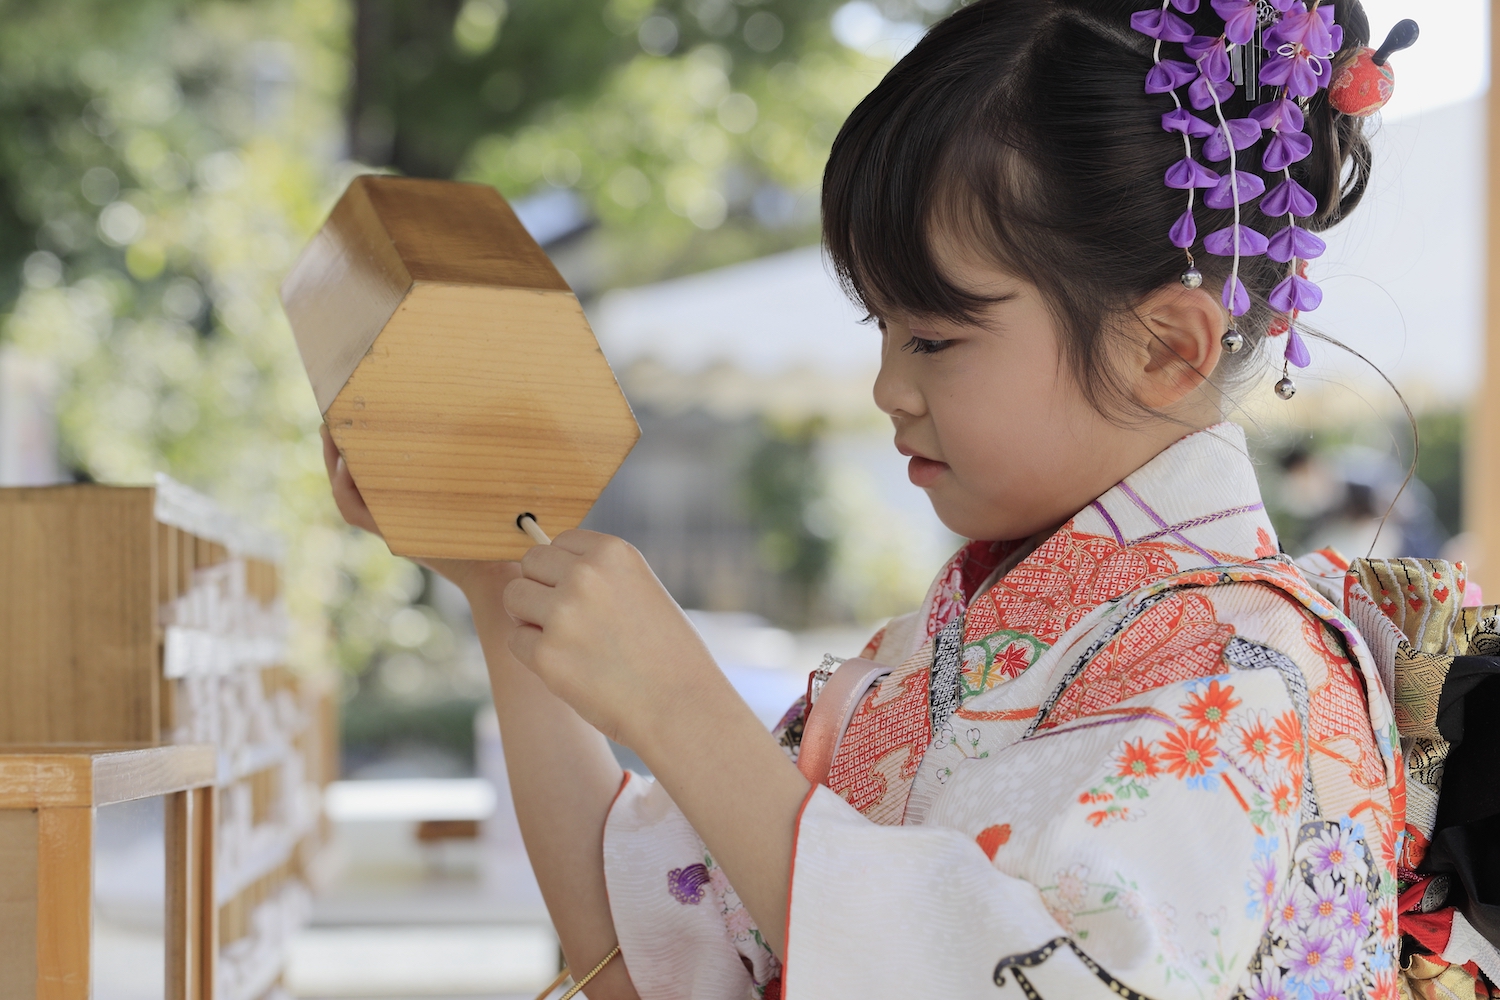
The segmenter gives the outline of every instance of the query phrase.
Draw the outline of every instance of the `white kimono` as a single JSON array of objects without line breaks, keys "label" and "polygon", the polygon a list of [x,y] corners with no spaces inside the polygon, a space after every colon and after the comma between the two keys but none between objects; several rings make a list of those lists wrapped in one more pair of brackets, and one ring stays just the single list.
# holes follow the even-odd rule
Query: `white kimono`
[{"label": "white kimono", "polygon": [[[815,786],[799,814],[790,887],[787,964],[780,966],[696,833],[658,784],[630,775],[607,820],[604,855],[611,910],[631,977],[645,1000],[741,998],[1019,998],[1148,997],[1153,999],[1396,997],[1396,857],[1405,796],[1392,710],[1362,637],[1278,549],[1239,427],[1224,423],[1181,440],[1089,506],[990,584],[1015,546],[969,543],[940,574],[921,612],[892,622],[863,653],[895,669],[865,696],[838,745],[826,786]],[[794,755],[801,717],[794,706],[782,734]]]}]

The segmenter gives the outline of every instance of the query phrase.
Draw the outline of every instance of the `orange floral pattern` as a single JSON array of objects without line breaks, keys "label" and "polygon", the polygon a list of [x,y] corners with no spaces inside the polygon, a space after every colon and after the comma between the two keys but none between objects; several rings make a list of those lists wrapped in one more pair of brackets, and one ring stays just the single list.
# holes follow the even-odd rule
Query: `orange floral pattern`
[{"label": "orange floral pattern", "polygon": [[1042,728],[1051,728],[1119,704],[1137,694],[1190,679],[1224,673],[1223,651],[1235,633],[1233,627],[1218,620],[1213,605],[1205,595],[1190,591],[1172,593],[1158,601],[1095,655],[1055,703]]}]

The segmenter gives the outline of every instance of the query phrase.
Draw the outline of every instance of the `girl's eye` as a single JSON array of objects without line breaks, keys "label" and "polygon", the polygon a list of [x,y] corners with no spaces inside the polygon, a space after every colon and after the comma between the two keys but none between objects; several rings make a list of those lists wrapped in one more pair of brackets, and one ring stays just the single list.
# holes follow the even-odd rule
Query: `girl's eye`
[{"label": "girl's eye", "polygon": [[946,349],[953,342],[949,340],[932,340],[914,336],[901,348],[914,354],[934,354]]}]

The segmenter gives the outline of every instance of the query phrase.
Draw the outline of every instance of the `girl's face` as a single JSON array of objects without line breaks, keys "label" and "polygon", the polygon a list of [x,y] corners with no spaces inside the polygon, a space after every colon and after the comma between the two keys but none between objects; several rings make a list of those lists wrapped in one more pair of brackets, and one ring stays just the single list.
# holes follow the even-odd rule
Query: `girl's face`
[{"label": "girl's face", "polygon": [[[882,366],[874,388],[875,403],[894,421],[896,448],[910,459],[910,480],[927,492],[941,521],[957,534],[970,539],[1012,540],[1055,528],[1179,438],[1218,419],[1217,405],[1204,405],[1208,394],[1195,391],[1218,360],[1217,339],[1224,327],[1209,332],[1208,359],[1172,344],[1178,362],[1188,360],[1196,380],[1185,381],[1162,362],[1159,338],[1119,349],[1122,380],[1147,406],[1171,406],[1171,418],[1132,420],[1122,427],[1105,418],[1085,398],[1062,350],[1061,333],[1037,287],[985,265],[956,259],[943,262],[950,281],[980,294],[999,297],[974,324],[893,314],[881,317]],[[1156,333],[1158,315],[1149,312],[1142,317],[1146,328]],[[1183,299],[1202,311],[1202,301],[1167,292],[1172,301]],[[1184,391],[1160,393],[1165,379]]]}]

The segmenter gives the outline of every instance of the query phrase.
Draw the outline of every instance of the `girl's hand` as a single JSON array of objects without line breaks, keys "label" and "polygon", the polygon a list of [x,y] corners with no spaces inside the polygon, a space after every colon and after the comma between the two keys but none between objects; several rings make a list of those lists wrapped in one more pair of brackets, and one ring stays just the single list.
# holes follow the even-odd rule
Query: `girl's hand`
[{"label": "girl's hand", "polygon": [[[324,457],[334,500],[346,523],[383,537],[326,425],[320,425]],[[450,580],[468,595],[474,589],[496,592],[519,574],[519,564],[512,562],[485,562],[449,559],[428,558],[414,561]]]},{"label": "girl's hand", "polygon": [[736,698],[695,629],[633,546],[616,537],[585,530],[569,530],[558,535],[551,545],[538,545],[521,560],[522,576],[504,588],[504,607],[518,624],[509,641],[515,657],[539,676],[549,689],[604,734],[642,753],[642,742],[653,733],[653,716],[661,726],[670,726],[674,711],[701,711],[719,698]]}]

